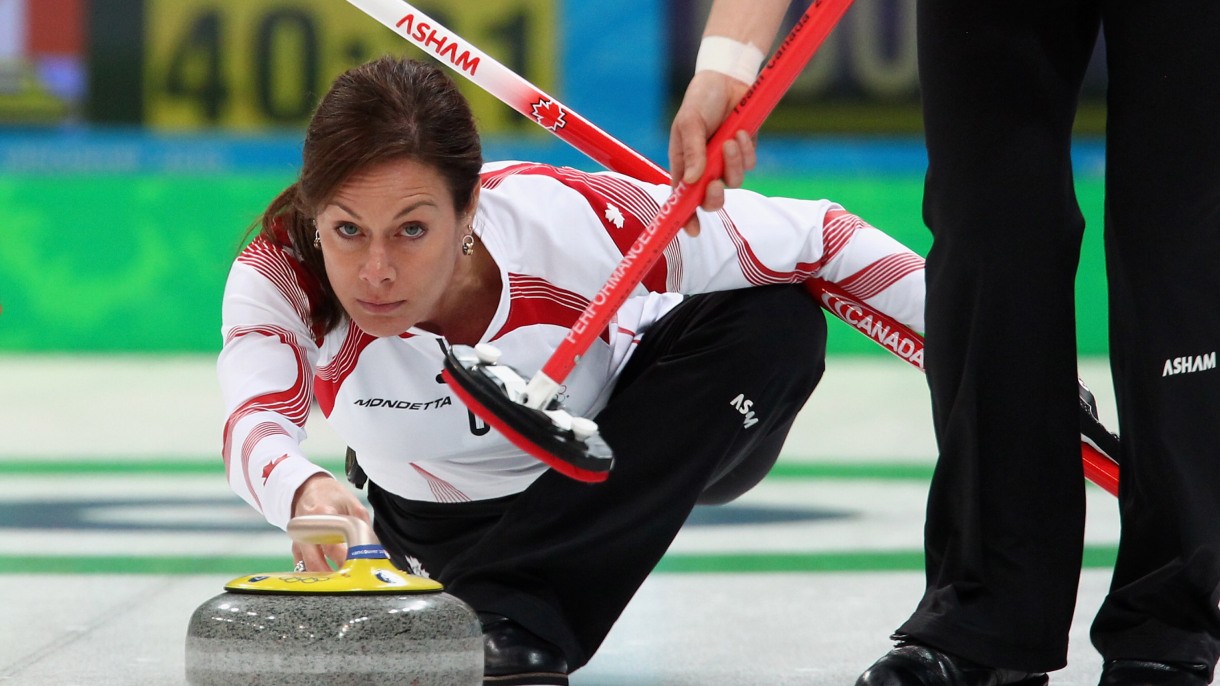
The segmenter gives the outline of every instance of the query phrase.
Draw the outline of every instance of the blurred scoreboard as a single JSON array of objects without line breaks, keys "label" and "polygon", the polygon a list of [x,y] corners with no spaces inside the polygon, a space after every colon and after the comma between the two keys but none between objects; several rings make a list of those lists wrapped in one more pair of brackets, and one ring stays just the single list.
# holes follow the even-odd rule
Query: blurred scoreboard
[{"label": "blurred scoreboard", "polygon": [[[348,67],[385,53],[423,57],[423,53],[344,0],[0,0],[0,124],[89,123],[144,128],[156,132],[230,131],[257,132],[299,128],[335,76]],[[704,21],[712,0],[414,0],[420,9],[631,145],[663,157],[669,121],[689,81]],[[916,0],[857,0],[766,122],[766,133],[917,133],[921,130],[915,23]],[[456,80],[471,102],[483,131],[504,140],[536,142],[547,137],[465,79]],[[1100,41],[1085,79],[1076,128],[1092,132],[1104,130],[1104,41]],[[791,26],[807,3],[793,2],[785,25]]]},{"label": "blurred scoreboard", "polygon": [[[90,120],[96,122],[138,124],[158,130],[185,131],[201,129],[258,130],[301,127],[335,76],[350,67],[385,53],[422,58],[424,53],[343,0],[91,0],[89,8],[90,46]],[[558,78],[557,0],[497,0],[493,2],[417,1],[415,6],[542,88],[553,88]],[[500,132],[526,127],[523,119],[471,84],[457,78],[485,132]]]}]

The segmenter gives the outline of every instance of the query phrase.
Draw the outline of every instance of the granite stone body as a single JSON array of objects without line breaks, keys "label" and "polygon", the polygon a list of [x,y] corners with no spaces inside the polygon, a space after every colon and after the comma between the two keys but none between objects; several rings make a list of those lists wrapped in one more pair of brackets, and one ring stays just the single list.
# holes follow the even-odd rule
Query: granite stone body
[{"label": "granite stone body", "polygon": [[243,684],[251,686],[295,686],[363,684],[401,684],[405,686],[476,686],[483,683],[483,644],[480,624],[474,611],[459,599],[443,592],[415,593],[262,594],[225,592],[202,604],[191,617],[186,640],[186,674],[189,685],[200,686]]}]

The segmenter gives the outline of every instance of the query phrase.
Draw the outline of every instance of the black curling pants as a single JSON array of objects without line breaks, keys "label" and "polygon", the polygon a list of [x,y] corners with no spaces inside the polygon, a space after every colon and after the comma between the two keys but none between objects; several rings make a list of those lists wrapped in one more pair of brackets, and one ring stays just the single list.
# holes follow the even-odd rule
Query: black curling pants
[{"label": "black curling pants", "polygon": [[586,663],[665,551],[697,502],[726,503],[755,485],[773,465],[793,420],[820,379],[824,366],[826,330],[823,312],[801,285],[762,287],[691,297],[647,330],[614,389],[607,407],[596,417],[602,434],[615,451],[616,463],[607,482],[586,485],[549,470],[518,496],[455,505],[406,501],[371,485],[369,493],[379,538],[402,566],[404,554],[413,556],[454,594],[480,611],[504,614],[562,649],[572,670]]},{"label": "black curling pants", "polygon": [[[1122,437],[1120,503],[1123,530],[1112,588],[1093,626],[1092,639],[1104,658],[1137,658],[1214,665],[1220,652],[1220,375],[1213,361],[1220,342],[1220,4],[1212,0],[1169,0],[1157,3],[1063,0],[1001,3],[972,0],[918,0],[920,72],[929,162],[923,215],[935,238],[927,261],[926,363],[940,456],[930,492],[926,529],[927,589],[914,615],[898,631],[991,666],[1045,672],[1064,666],[1080,568],[1085,510],[1077,421],[1074,283],[1083,223],[1073,189],[1069,139],[1080,83],[1099,31],[1104,32],[1109,73],[1105,227],[1110,314],[1110,350]],[[1186,357],[1192,372],[1174,373]]]}]

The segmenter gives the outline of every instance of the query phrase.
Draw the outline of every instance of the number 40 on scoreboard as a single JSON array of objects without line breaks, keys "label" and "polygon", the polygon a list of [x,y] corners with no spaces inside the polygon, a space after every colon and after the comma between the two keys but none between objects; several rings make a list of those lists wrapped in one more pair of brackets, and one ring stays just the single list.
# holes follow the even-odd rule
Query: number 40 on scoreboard
[{"label": "number 40 on scoreboard", "polygon": [[[250,130],[300,126],[306,122],[317,100],[337,74],[354,65],[385,53],[421,57],[411,46],[346,2],[329,0],[142,0],[144,19],[142,78],[143,124],[163,130],[218,128]],[[557,79],[556,0],[508,0],[492,3],[419,2],[420,8],[456,30],[531,81],[552,89]],[[485,132],[514,130],[523,124],[521,118],[464,82],[460,82]]]}]

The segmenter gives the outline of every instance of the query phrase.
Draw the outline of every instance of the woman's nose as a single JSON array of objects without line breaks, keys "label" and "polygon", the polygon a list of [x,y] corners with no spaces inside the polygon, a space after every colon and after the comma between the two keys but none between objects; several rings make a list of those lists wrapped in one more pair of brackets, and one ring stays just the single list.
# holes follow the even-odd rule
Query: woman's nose
[{"label": "woman's nose", "polygon": [[378,284],[394,280],[395,272],[386,245],[381,241],[374,239],[370,244],[362,270],[362,277],[371,284]]}]

